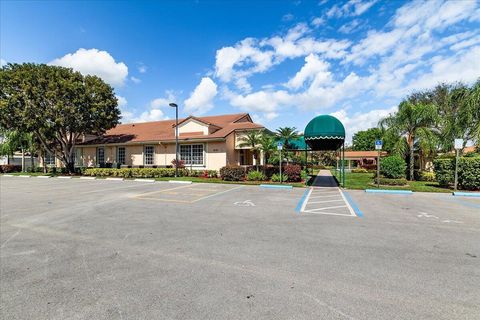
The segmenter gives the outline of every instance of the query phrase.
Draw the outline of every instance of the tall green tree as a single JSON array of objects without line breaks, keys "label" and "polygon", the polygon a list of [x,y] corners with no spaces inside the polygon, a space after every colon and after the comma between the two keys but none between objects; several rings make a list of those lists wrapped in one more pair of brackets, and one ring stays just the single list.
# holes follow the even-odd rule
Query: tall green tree
[{"label": "tall green tree", "polygon": [[414,145],[418,138],[421,131],[430,130],[437,120],[437,107],[432,104],[417,103],[415,104],[407,100],[400,104],[397,112],[381,120],[380,124],[386,131],[390,135],[400,137],[404,137],[408,147],[409,159],[409,179],[413,181],[414,175]]},{"label": "tall green tree", "polygon": [[279,139],[283,141],[284,145],[284,150],[286,150],[282,153],[284,154],[287,160],[287,165],[288,165],[290,157],[291,157],[292,153],[287,150],[293,149],[292,146],[291,142],[294,140],[298,139],[300,136],[296,128],[297,127],[281,127],[276,130],[276,134]]},{"label": "tall green tree", "polygon": [[407,98],[413,103],[433,104],[437,107],[438,117],[435,127],[438,131],[439,137],[440,150],[447,152],[453,150],[454,139],[459,138],[464,139],[464,146],[469,141],[473,141],[478,143],[479,138],[480,122],[479,112],[480,104],[480,79],[473,86],[469,87],[468,85],[461,83],[448,84],[444,83],[438,85],[433,89],[415,93]]},{"label": "tall green tree", "polygon": [[260,137],[259,144],[259,149],[263,155],[264,159],[264,164],[267,164],[268,160],[273,153],[274,153],[276,149],[275,138],[272,134],[268,133],[265,131],[263,131]]},{"label": "tall green tree", "polygon": [[357,151],[368,151],[375,150],[375,140],[382,138],[382,130],[379,128],[370,128],[364,131],[360,131],[354,134],[352,140],[352,150]]},{"label": "tall green tree", "polygon": [[9,131],[5,130],[0,130],[2,131],[0,134],[3,138],[0,144],[0,155],[7,156],[7,162],[9,162],[10,157],[13,157],[15,152],[20,151],[22,156],[22,163],[21,161],[22,168],[22,172],[26,172],[25,157],[25,153],[30,153],[31,164],[32,170],[34,166],[34,154],[36,151],[36,147],[33,135],[31,133],[27,133],[16,130]]},{"label": "tall green tree", "polygon": [[8,64],[0,69],[0,126],[8,130],[15,130],[32,133],[43,147],[60,159],[70,173],[74,172],[74,154],[75,146],[84,134],[100,135],[120,122],[120,113],[113,89],[98,77],[89,75],[85,76],[68,68],[38,64],[25,63],[27,64]]},{"label": "tall green tree", "polygon": [[249,147],[249,148],[253,154],[254,160],[255,158],[256,171],[260,171],[258,169],[258,154],[260,150],[260,146],[262,134],[260,131],[256,130],[252,130],[248,132],[242,137],[242,142],[238,145],[241,147]]}]

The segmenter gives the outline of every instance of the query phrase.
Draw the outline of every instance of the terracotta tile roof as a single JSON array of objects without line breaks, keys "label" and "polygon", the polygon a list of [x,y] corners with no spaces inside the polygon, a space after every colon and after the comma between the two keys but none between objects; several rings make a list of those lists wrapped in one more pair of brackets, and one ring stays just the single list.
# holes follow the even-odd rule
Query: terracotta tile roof
[{"label": "terracotta tile roof", "polygon": [[[378,154],[378,151],[345,151],[345,158],[376,158]],[[382,151],[381,152],[381,156],[385,156],[387,153],[388,152]]]},{"label": "terracotta tile roof", "polygon": [[[81,145],[103,144],[116,143],[132,143],[154,141],[170,141],[175,140],[175,120],[165,120],[161,121],[138,123],[120,124],[106,132],[103,136],[81,143]],[[178,139],[181,141],[193,139],[209,139],[224,138],[233,131],[247,129],[264,129],[262,125],[251,122],[234,122],[248,115],[246,112],[240,114],[231,114],[214,116],[194,117],[196,120],[213,125],[216,131],[207,135],[200,135],[196,132],[180,134]],[[189,118],[179,119],[179,123]]]}]

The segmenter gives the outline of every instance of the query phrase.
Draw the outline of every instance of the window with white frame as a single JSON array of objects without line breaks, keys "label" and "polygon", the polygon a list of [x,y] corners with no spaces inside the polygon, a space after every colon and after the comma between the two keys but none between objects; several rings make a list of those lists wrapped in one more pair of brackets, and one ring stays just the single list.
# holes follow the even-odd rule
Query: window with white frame
[{"label": "window with white frame", "polygon": [[105,163],[105,151],[104,147],[98,147],[97,150],[97,164],[101,164]]},{"label": "window with white frame", "polygon": [[44,157],[44,162],[46,166],[55,166],[55,157],[51,152],[47,151],[46,150]]},{"label": "window with white frame", "polygon": [[204,159],[203,144],[198,144],[194,145],[180,145],[180,159],[187,165],[203,165],[204,163]]},{"label": "window with white frame", "polygon": [[154,147],[152,146],[145,146],[144,151],[144,164],[147,165],[153,165],[154,163]]},{"label": "window with white frame", "polygon": [[118,147],[117,150],[117,163],[124,165],[125,163],[125,147]]}]

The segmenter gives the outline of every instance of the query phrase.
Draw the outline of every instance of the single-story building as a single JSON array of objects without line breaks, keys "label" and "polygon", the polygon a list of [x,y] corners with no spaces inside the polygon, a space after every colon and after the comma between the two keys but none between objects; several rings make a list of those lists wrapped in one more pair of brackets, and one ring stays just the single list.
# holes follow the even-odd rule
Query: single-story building
[{"label": "single-story building", "polygon": [[[118,165],[125,167],[171,167],[175,156],[175,119],[149,122],[121,124],[109,130],[103,136],[86,136],[77,145],[75,151],[75,158],[76,166],[92,167],[103,166],[107,164]],[[185,167],[197,170],[218,170],[225,165],[255,165],[255,160],[249,147],[241,146],[245,134],[252,130],[263,130],[264,126],[253,122],[248,113],[234,114],[200,117],[190,116],[178,121],[179,158],[184,162]],[[46,164],[60,166],[59,160],[47,155],[45,159]],[[259,165],[263,157],[259,157]]]},{"label": "single-story building", "polygon": [[[353,166],[355,167],[371,169],[375,168],[377,164],[379,152],[377,151],[345,151],[345,159],[348,164],[348,169],[352,169],[352,160],[353,162]],[[380,157],[385,157],[388,153],[382,150],[380,153]],[[340,155],[337,155],[337,160],[340,160]]]}]

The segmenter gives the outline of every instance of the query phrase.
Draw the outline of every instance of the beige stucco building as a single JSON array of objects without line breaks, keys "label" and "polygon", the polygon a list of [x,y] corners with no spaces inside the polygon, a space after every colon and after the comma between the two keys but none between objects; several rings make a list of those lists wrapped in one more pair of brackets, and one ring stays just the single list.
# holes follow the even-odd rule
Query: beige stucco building
[{"label": "beige stucco building", "polygon": [[[75,158],[76,166],[95,167],[107,165],[126,167],[163,167],[172,166],[172,162],[175,158],[175,120],[164,120],[151,122],[123,124],[117,126],[98,137],[92,136],[84,138],[76,147]],[[185,167],[197,170],[217,170],[226,165],[252,165],[256,163],[252,153],[248,147],[241,147],[242,138],[249,130],[264,130],[263,126],[253,122],[248,113],[200,117],[190,116],[184,119],[179,119],[178,128],[179,138],[179,158],[184,161]],[[55,159],[46,157],[45,162],[51,165],[55,164]]]}]

